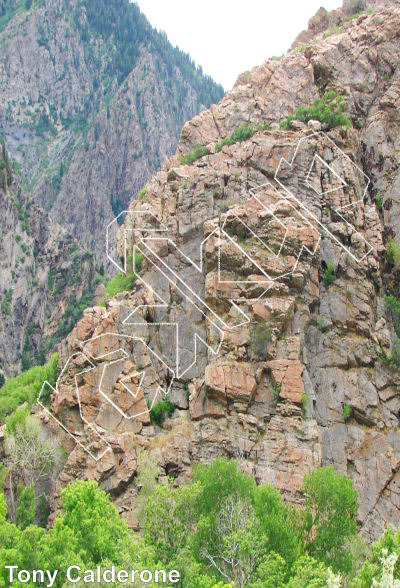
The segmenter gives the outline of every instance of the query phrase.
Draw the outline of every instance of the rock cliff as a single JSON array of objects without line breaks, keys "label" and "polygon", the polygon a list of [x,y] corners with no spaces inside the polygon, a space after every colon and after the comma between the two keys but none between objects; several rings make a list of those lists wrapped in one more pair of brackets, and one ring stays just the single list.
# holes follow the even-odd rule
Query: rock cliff
[{"label": "rock cliff", "polygon": [[[368,542],[378,537],[387,523],[399,524],[400,438],[399,370],[388,359],[396,351],[396,321],[388,309],[384,295],[400,296],[397,264],[400,235],[397,189],[399,179],[398,84],[400,8],[376,4],[373,9],[317,35],[313,41],[240,76],[230,94],[183,126],[177,152],[151,180],[141,201],[133,200],[117,237],[121,269],[138,272],[134,288],[105,301],[107,306],[89,308],[59,349],[62,376],[42,417],[59,435],[69,455],[53,494],[55,507],[60,487],[77,477],[98,479],[134,528],[135,500],[140,489],[134,484],[140,447],[156,455],[163,476],[173,476],[177,485],[190,478],[192,465],[200,460],[208,462],[220,454],[238,458],[244,471],[261,481],[273,482],[290,502],[301,503],[300,482],[309,468],[331,464],[352,479],[360,497],[358,521]],[[315,119],[306,124],[293,120],[289,131],[278,126],[299,107],[306,107],[329,90],[342,95],[350,124],[323,132]],[[148,413],[167,392],[176,409],[172,415],[157,425]],[[243,142],[225,141],[239,126],[252,123],[252,131]],[[190,165],[182,162],[199,144],[205,147]],[[385,251],[390,241],[393,254]]]},{"label": "rock cliff", "polygon": [[[223,95],[223,89],[196,68],[189,56],[171,46],[165,36],[153,30],[136,5],[125,2],[42,0],[33,3],[25,0],[6,0],[0,8],[0,133],[3,137],[13,166],[14,185],[10,191],[0,195],[3,208],[1,243],[0,298],[7,305],[0,318],[0,367],[10,375],[19,368],[24,346],[32,357],[45,354],[60,338],[68,333],[77,319],[76,307],[93,304],[95,269],[107,264],[105,258],[105,227],[137,196],[144,185],[176,149],[182,124]],[[71,279],[76,284],[82,281],[78,288],[67,289]],[[94,253],[97,264],[90,258],[89,251]],[[88,250],[84,261],[81,257]]]},{"label": "rock cliff", "polygon": [[187,55],[172,47],[164,36],[152,29],[136,4],[124,2],[44,0],[35,3],[18,0],[5,2],[6,12],[1,21],[0,46],[0,129],[5,138],[11,158],[17,162],[22,183],[38,204],[51,213],[51,218],[69,230],[83,246],[91,249],[100,260],[104,252],[104,244],[96,238],[119,211],[124,209],[167,158],[175,152],[182,124],[223,95],[223,89],[201,73]]}]

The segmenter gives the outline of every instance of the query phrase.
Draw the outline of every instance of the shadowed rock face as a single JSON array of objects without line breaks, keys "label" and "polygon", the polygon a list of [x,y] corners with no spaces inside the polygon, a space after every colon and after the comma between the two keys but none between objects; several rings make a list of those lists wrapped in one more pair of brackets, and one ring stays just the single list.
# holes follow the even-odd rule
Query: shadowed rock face
[{"label": "shadowed rock face", "polygon": [[[138,447],[156,453],[163,475],[173,475],[177,485],[190,479],[193,465],[200,460],[211,462],[217,455],[237,456],[244,471],[261,481],[274,483],[289,501],[301,504],[300,485],[309,468],[331,464],[352,478],[360,497],[359,521],[369,542],[377,537],[387,522],[399,523],[398,496],[400,456],[399,373],[378,360],[382,348],[389,354],[396,336],[383,299],[390,283],[399,298],[397,273],[385,262],[384,245],[389,235],[400,239],[396,192],[399,147],[397,74],[400,16],[399,9],[376,6],[374,12],[345,23],[341,32],[320,39],[302,52],[290,53],[278,61],[269,60],[238,80],[234,88],[221,102],[184,125],[177,154],[189,153],[197,142],[207,146],[208,153],[191,165],[179,166],[177,156],[170,158],[148,185],[146,195],[140,202],[134,201],[117,240],[121,259],[140,245],[147,254],[134,289],[107,301],[107,308],[89,308],[70,336],[60,344],[60,368],[72,357],[71,371],[89,368],[89,359],[97,367],[75,381],[67,371],[60,381],[58,398],[53,394],[51,411],[98,456],[107,445],[111,448],[96,462],[50,419],[69,454],[53,497],[57,505],[59,487],[76,477],[93,478],[112,494],[119,511],[131,513],[138,490],[134,484]],[[328,152],[323,145],[321,157],[335,173],[327,172],[321,163],[314,178],[309,174],[320,144],[310,127],[300,125],[296,131],[282,131],[275,125],[300,105],[307,105],[321,93],[332,88],[343,94],[353,127],[331,130],[327,136],[349,159]],[[121,380],[129,376],[131,389],[138,392],[138,372],[150,373],[142,394],[148,399],[159,388],[166,390],[178,409],[159,428],[147,419],[117,419],[104,396],[91,400],[98,387],[98,371],[106,366],[107,355],[121,349],[129,356],[124,365],[108,372],[106,383],[119,407],[131,407]],[[247,120],[257,125],[269,121],[273,129],[255,133],[252,138],[215,152],[215,144]],[[170,380],[175,349],[190,364],[195,330],[203,336],[196,363],[180,377]],[[149,252],[146,248],[151,216],[164,225],[173,245],[161,242]],[[296,172],[279,174],[281,158],[291,163],[300,141]],[[78,407],[82,398],[92,427],[82,422]],[[264,326],[265,345],[258,345],[256,325]],[[331,285],[323,280],[329,263],[335,268]],[[167,324],[177,321],[181,329],[179,342]],[[80,344],[92,339],[90,354],[82,357]],[[154,255],[175,275],[160,274]],[[202,270],[195,274],[188,258],[199,264],[201,250],[203,258]],[[193,311],[194,294],[201,295],[204,306]],[[191,285],[192,295],[182,291],[180,279]],[[384,208],[380,213],[374,202],[379,192]],[[131,337],[139,337],[146,347],[139,349]],[[343,419],[344,405],[352,408],[348,420]],[[353,163],[372,180],[356,174]],[[241,321],[238,307],[251,322]],[[158,294],[166,304],[156,308]],[[345,214],[338,209],[352,203]],[[136,307],[135,321],[128,319]]]}]

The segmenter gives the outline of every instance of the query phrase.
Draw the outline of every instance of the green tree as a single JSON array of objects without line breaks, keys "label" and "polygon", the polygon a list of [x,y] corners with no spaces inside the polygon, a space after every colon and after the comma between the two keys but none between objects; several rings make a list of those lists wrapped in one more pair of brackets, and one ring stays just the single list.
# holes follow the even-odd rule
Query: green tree
[{"label": "green tree", "polygon": [[358,507],[358,495],[351,480],[344,475],[335,472],[333,466],[328,467],[321,467],[305,476],[302,488],[305,499],[305,507],[301,513],[303,538],[305,543],[305,549],[308,554],[320,560],[337,571],[347,572],[352,566],[352,555],[344,549],[347,539],[356,534],[356,518]]},{"label": "green tree", "polygon": [[4,495],[1,491],[0,493],[0,525],[1,525],[5,522],[7,513],[7,507],[6,502],[4,498]]},{"label": "green tree", "polygon": [[18,500],[16,512],[16,523],[19,528],[23,530],[30,525],[34,524],[36,512],[35,497],[35,492],[33,486],[28,486],[24,487],[20,485],[18,487]]},{"label": "green tree", "polygon": [[[368,556],[356,575],[349,584],[350,588],[371,588],[374,578],[377,580],[381,577],[381,559],[383,551],[390,555],[394,553],[400,554],[400,527],[395,531],[390,525],[382,535],[379,540],[374,542],[371,546],[369,550]],[[397,560],[394,567],[393,574],[394,579],[400,580],[400,562]]]},{"label": "green tree", "polygon": [[104,559],[114,560],[118,554],[119,546],[128,536],[128,528],[124,520],[120,519],[118,512],[104,491],[99,489],[97,483],[93,481],[83,481],[77,480],[74,484],[70,485],[61,491],[61,499],[63,514],[61,520],[63,525],[72,529],[79,543],[80,547],[86,555],[86,559],[96,565],[101,563]]},{"label": "green tree", "polygon": [[267,540],[267,547],[269,552],[276,552],[285,562],[290,569],[299,555],[300,549],[300,543],[298,533],[298,528],[299,518],[294,507],[289,506],[283,502],[280,492],[270,484],[261,484],[253,489],[253,505],[261,526],[263,533]]},{"label": "green tree", "polygon": [[201,554],[226,582],[232,582],[239,588],[245,586],[250,580],[265,553],[266,538],[260,533],[260,525],[249,498],[243,501],[238,495],[230,495],[223,502],[215,520],[211,526],[209,519],[204,518],[200,520],[199,525],[204,525],[211,539],[201,548]]},{"label": "green tree", "polygon": [[286,563],[278,554],[271,552],[261,564],[256,569],[248,585],[251,588],[284,588],[285,580],[288,571],[288,567]]},{"label": "green tree", "polygon": [[327,588],[327,583],[330,576],[328,570],[324,564],[307,555],[298,559],[294,567],[294,573],[288,583],[286,588]]}]

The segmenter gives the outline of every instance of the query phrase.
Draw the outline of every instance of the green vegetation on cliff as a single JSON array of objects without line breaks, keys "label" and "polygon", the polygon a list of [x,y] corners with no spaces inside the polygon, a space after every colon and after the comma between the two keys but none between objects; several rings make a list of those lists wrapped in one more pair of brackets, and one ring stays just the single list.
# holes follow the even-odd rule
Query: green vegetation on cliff
[{"label": "green vegetation on cliff", "polygon": [[323,95],[321,98],[317,98],[310,106],[300,107],[281,123],[281,128],[286,129],[290,129],[290,122],[296,120],[305,123],[311,120],[317,120],[324,124],[326,131],[339,126],[351,126],[350,120],[345,116],[344,112],[346,105],[341,95],[331,90]]},{"label": "green vegetation on cliff", "polygon": [[19,375],[15,377],[7,379],[3,386],[0,389],[0,424],[4,422],[5,417],[13,412],[19,406],[25,402],[31,404],[36,401],[44,381],[48,381],[54,387],[58,376],[58,353],[55,353],[45,365],[33,367]]}]

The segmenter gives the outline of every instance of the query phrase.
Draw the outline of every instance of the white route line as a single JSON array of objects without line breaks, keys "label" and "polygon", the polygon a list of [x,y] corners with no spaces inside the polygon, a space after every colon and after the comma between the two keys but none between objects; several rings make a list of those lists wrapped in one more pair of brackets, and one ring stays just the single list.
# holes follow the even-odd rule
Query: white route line
[{"label": "white route line", "polygon": [[[274,178],[277,182],[287,193],[320,227],[358,263],[361,263],[373,250],[372,246],[356,229],[339,211],[343,211],[356,205],[362,203],[370,182],[370,180],[362,170],[323,132],[317,132],[300,139],[295,150],[294,154],[290,163],[285,158],[281,158],[277,169]],[[359,259],[334,235],[331,232],[289,189],[278,179],[278,175],[281,171],[281,167],[284,163],[292,168],[295,163],[297,154],[303,141],[307,141],[315,136],[324,136],[335,148],[339,150],[342,156],[350,162],[351,166],[355,167],[364,177],[367,181],[362,198],[343,207],[334,210],[347,226],[351,227],[354,231],[369,249],[361,259]],[[320,158],[323,162],[331,171],[336,176],[347,186],[346,182],[323,160]],[[286,196],[282,194],[283,197],[288,200]],[[313,164],[315,159],[314,157]]]},{"label": "white route line", "polygon": [[[202,343],[213,355],[218,355],[224,338],[224,329],[232,330],[249,323],[251,319],[236,303],[250,303],[259,301],[277,281],[292,274],[296,269],[303,251],[314,257],[321,240],[320,227],[356,261],[360,262],[372,251],[372,247],[356,229],[340,212],[363,202],[363,198],[340,208],[334,210],[344,222],[353,229],[369,248],[368,252],[359,260],[352,253],[278,178],[284,163],[293,169],[302,142],[314,137],[324,136],[366,179],[367,183],[363,196],[364,197],[370,181],[361,169],[323,132],[318,132],[299,140],[290,164],[282,157],[275,174],[275,180],[285,193],[279,192],[269,181],[250,190],[251,197],[247,202],[247,207],[252,200],[275,221],[286,231],[279,246],[279,250],[276,254],[240,217],[236,209],[242,208],[243,204],[227,211],[222,224],[211,232],[200,244],[200,255],[198,264],[186,255],[170,237],[149,236],[145,237],[145,233],[168,233],[167,227],[152,212],[145,210],[122,211],[107,227],[106,236],[106,247],[107,257],[120,272],[127,273],[127,232],[142,233],[137,242],[133,246],[133,272],[136,268],[136,252],[143,256],[153,268],[167,280],[187,302],[194,306],[219,333],[219,343],[215,350],[198,333],[194,331],[194,361],[182,372],[180,366],[179,341],[180,331],[178,322],[166,322],[150,323],[154,326],[169,326],[175,328],[176,344],[175,371],[156,353],[147,344],[142,337],[113,333],[103,333],[79,343],[83,352],[74,354],[68,359],[56,383],[56,389],[45,381],[38,398],[38,403],[96,462],[113,448],[107,441],[83,415],[80,395],[77,377],[96,368],[94,363],[119,353],[123,356],[104,364],[98,389],[100,395],[115,408],[122,417],[131,420],[149,412],[154,405],[158,394],[167,395],[175,378],[181,379],[197,362],[198,343]],[[158,385],[150,407],[144,412],[130,416],[123,411],[109,396],[103,389],[103,381],[107,367],[129,359],[129,355],[121,348],[95,358],[88,348],[88,344],[104,336],[141,342],[145,347],[164,367],[171,378],[166,391]],[[202,275],[204,266],[203,257],[203,247],[210,238],[217,238],[218,256],[218,284],[251,284],[267,288],[256,298],[246,298],[228,299],[232,305],[245,320],[232,326],[226,323],[178,273],[151,248],[152,243],[165,242],[168,250],[175,249],[178,259],[184,259],[187,264]],[[229,217],[235,217],[256,240],[277,259],[280,257],[290,229],[256,195],[257,191],[266,187],[276,193],[277,198],[283,198],[291,208],[319,237],[314,240],[313,249],[301,244],[294,267],[287,273],[272,277],[225,230]],[[46,408],[40,400],[45,384],[49,385],[55,393],[59,394],[59,382],[71,360],[78,355],[92,366],[74,376],[81,418],[108,447],[97,457]],[[222,239],[229,241],[255,266],[260,273],[261,280],[223,280],[221,273],[221,245]],[[320,196],[337,190],[348,184],[319,155],[315,154],[304,182]],[[118,219],[124,214],[133,216],[133,227],[125,228],[124,235],[124,267],[114,261],[110,254],[109,234],[112,227],[118,225]],[[317,160],[323,165],[341,182],[341,186],[320,193],[309,181]],[[160,302],[152,304],[142,304],[135,307],[122,322],[123,325],[148,328],[149,324],[145,322],[135,322],[129,321],[140,308],[169,308],[168,304],[143,278],[136,274],[138,279]],[[143,388],[146,370],[138,371],[119,379],[124,389],[135,399]],[[147,215],[158,228],[136,227],[136,215]],[[132,380],[136,375],[141,377],[135,393],[124,383]]]}]

